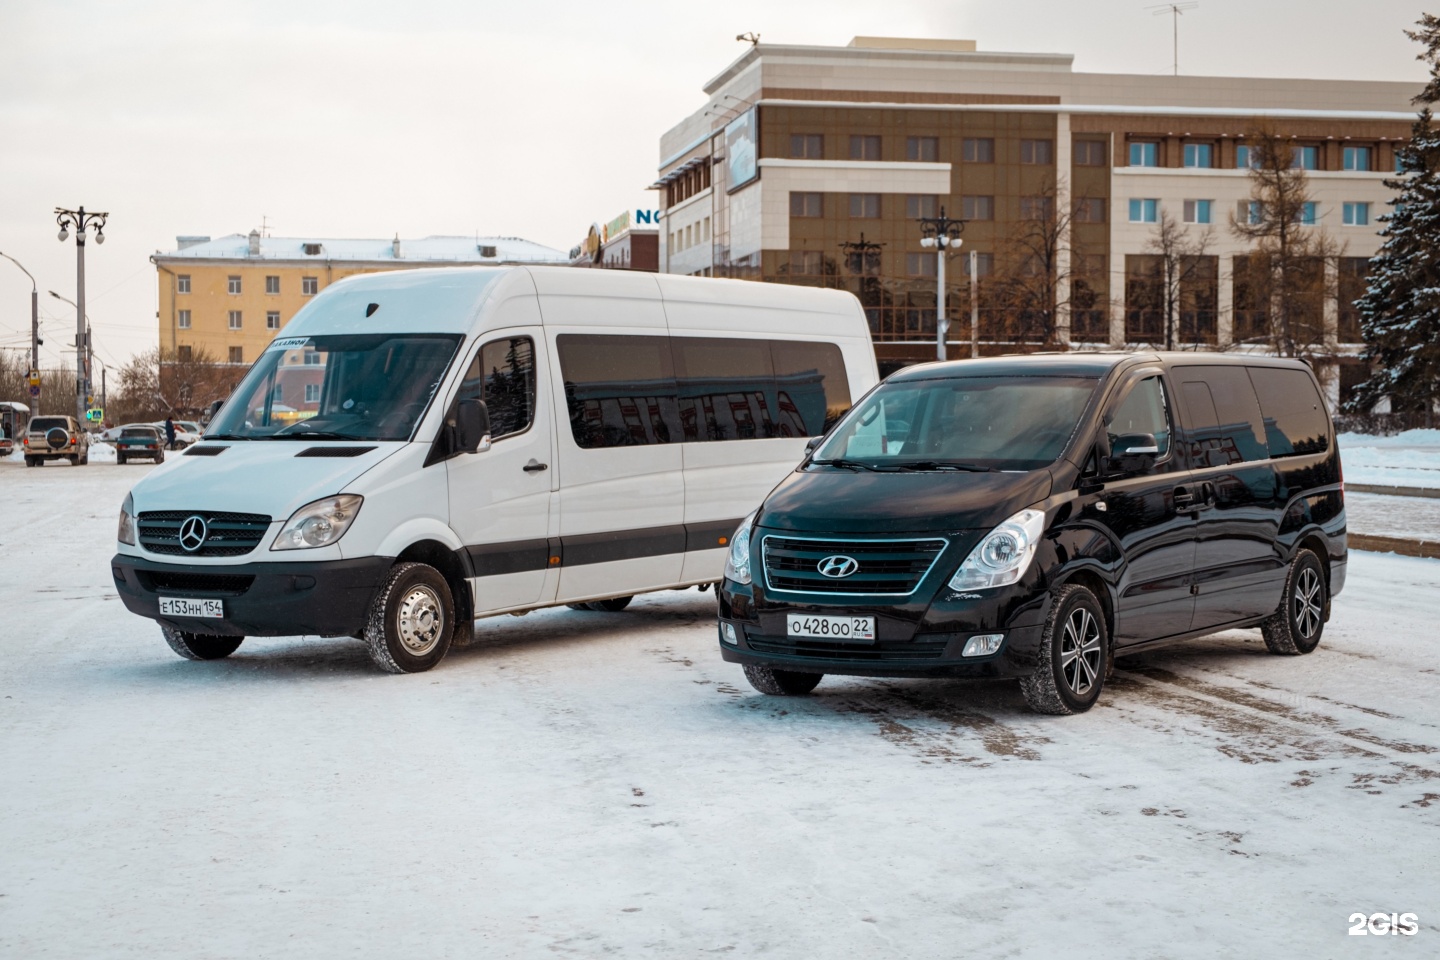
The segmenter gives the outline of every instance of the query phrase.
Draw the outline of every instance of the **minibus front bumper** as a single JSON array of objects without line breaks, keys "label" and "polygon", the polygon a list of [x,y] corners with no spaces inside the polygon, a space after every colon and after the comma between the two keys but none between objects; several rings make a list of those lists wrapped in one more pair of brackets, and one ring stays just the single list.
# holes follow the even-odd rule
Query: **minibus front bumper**
[{"label": "minibus front bumper", "polygon": [[[112,560],[112,574],[118,593],[128,610],[176,629],[197,634],[232,636],[358,635],[364,628],[374,596],[394,562],[394,558],[372,557],[333,561],[198,565],[166,563],[119,553]],[[161,597],[221,601],[222,617],[175,617],[160,614]]]}]

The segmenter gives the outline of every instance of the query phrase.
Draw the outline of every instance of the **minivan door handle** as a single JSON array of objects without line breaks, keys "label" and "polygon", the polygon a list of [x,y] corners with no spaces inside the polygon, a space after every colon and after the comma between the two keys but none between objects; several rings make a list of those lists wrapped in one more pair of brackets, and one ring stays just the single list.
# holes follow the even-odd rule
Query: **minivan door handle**
[{"label": "minivan door handle", "polygon": [[1185,511],[1197,508],[1197,501],[1195,496],[1191,489],[1184,487],[1176,487],[1173,492],[1174,502],[1177,510]]},{"label": "minivan door handle", "polygon": [[538,472],[548,469],[548,464],[538,462],[536,459],[533,458],[521,468],[526,472]]}]

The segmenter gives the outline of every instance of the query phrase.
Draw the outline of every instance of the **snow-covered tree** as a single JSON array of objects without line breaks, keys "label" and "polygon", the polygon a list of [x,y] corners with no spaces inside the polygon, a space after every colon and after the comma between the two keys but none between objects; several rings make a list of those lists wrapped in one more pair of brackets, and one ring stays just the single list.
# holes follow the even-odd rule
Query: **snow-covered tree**
[{"label": "snow-covered tree", "polygon": [[1427,13],[1407,35],[1426,47],[1417,57],[1431,67],[1431,80],[1414,102],[1422,105],[1408,144],[1396,149],[1401,175],[1386,184],[1397,193],[1390,212],[1380,217],[1384,244],[1370,262],[1367,291],[1356,303],[1366,346],[1364,356],[1372,374],[1348,404],[1351,412],[1366,413],[1384,397],[1405,406],[1423,406],[1429,426],[1431,413],[1440,394],[1440,132],[1435,129],[1430,106],[1440,100],[1440,18]]}]

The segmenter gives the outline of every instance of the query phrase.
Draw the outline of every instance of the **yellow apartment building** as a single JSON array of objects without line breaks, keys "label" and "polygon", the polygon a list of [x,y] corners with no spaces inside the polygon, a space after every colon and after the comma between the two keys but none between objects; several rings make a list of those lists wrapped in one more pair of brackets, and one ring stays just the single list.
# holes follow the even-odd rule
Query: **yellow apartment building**
[{"label": "yellow apartment building", "polygon": [[568,256],[562,252],[520,238],[435,236],[411,240],[386,240],[268,237],[255,231],[218,238],[177,236],[177,250],[150,257],[157,268],[159,346],[182,359],[203,351],[223,363],[246,365],[254,361],[287,322],[318,292],[342,277],[370,272],[431,267],[513,264],[568,264]]}]

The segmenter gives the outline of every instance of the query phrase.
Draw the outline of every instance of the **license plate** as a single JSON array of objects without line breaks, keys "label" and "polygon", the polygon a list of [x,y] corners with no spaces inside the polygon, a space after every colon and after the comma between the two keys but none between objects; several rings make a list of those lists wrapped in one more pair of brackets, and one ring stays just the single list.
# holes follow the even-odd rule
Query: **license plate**
[{"label": "license plate", "polygon": [[160,614],[166,616],[221,619],[224,617],[223,602],[218,599],[198,599],[163,597],[159,600]]},{"label": "license plate", "polygon": [[787,614],[787,636],[826,639],[844,642],[874,642],[874,617],[804,615]]}]

